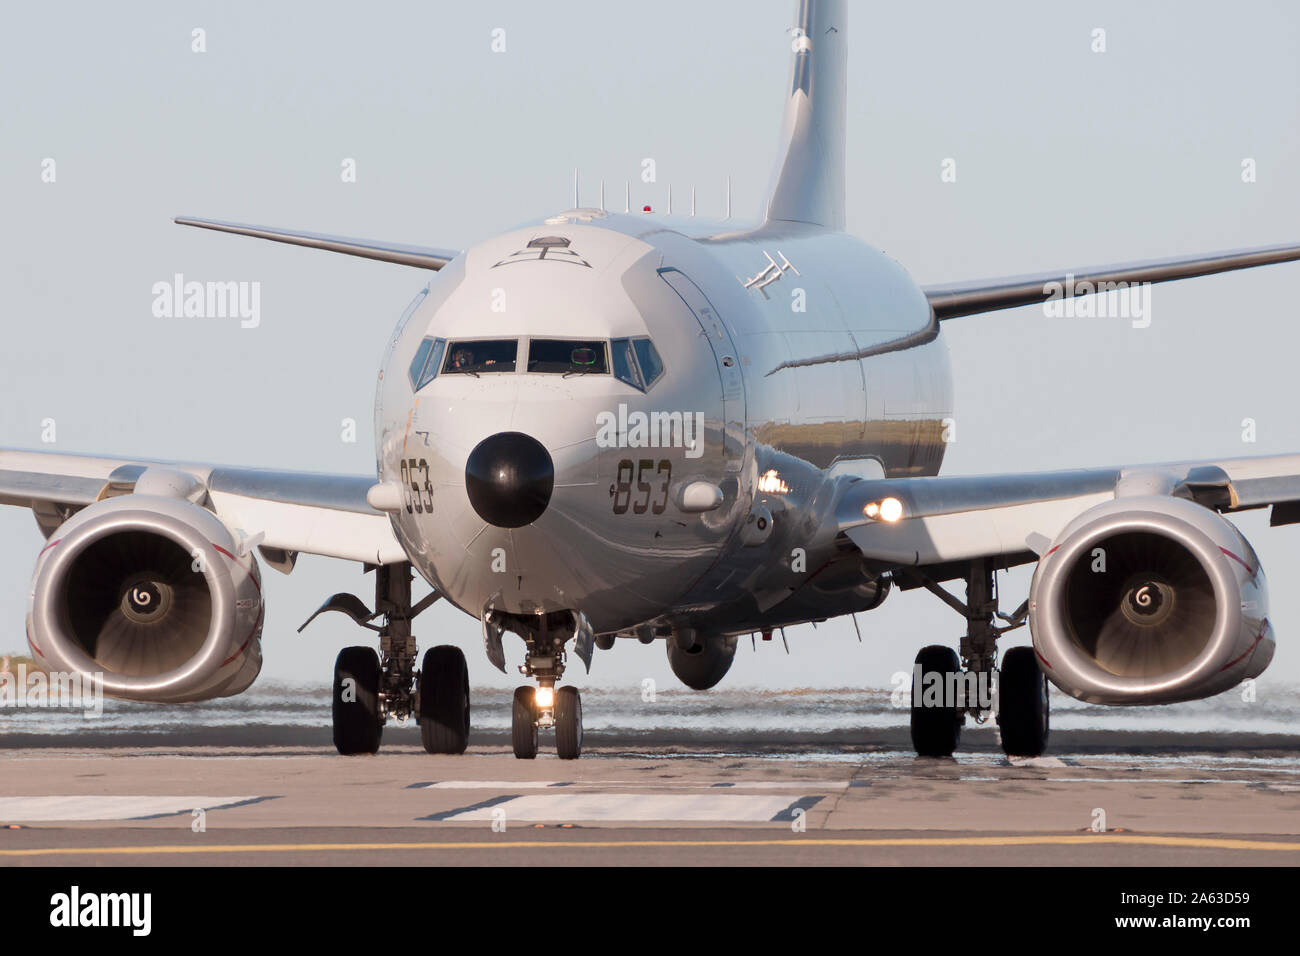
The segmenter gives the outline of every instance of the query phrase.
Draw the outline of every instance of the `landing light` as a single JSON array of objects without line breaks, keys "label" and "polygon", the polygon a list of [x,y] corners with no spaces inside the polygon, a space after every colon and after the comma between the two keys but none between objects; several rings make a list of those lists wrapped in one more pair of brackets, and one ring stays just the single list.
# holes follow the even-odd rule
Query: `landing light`
[{"label": "landing light", "polygon": [[878,502],[871,502],[864,506],[863,512],[866,517],[874,520],[877,519],[892,523],[897,521],[902,517],[904,509],[900,500],[893,497],[887,497]]},{"label": "landing light", "polygon": [[779,494],[785,494],[789,492],[789,487],[780,477],[778,473],[775,469],[771,469],[759,477],[757,484],[757,490],[762,493]]},{"label": "landing light", "polygon": [[535,696],[535,703],[540,708],[550,708],[554,702],[554,692],[552,688],[543,686],[536,689]]}]

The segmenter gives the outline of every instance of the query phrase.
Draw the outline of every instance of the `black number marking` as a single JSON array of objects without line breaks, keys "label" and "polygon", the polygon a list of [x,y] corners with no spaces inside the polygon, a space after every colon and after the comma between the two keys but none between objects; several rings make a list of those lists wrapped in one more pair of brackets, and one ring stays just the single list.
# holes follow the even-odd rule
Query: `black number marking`
[{"label": "black number marking", "polygon": [[644,493],[644,499],[633,504],[633,512],[638,515],[643,514],[648,510],[652,489],[650,484],[643,477],[647,471],[654,468],[654,461],[643,459],[637,462],[637,491]]},{"label": "black number marking", "polygon": [[[624,459],[619,462],[616,483],[610,486],[610,495],[613,499],[613,514],[626,514],[630,508],[633,513],[639,515],[649,512],[657,515],[665,512],[669,497],[673,464],[667,459],[656,461],[648,459],[636,460]],[[651,479],[659,479],[658,500],[652,500],[655,496],[655,489]],[[639,498],[634,501],[632,495],[634,479]]]},{"label": "black number marking", "polygon": [[616,492],[614,497],[613,514],[623,514],[627,512],[630,500],[630,491],[633,469],[633,462],[628,459],[624,459],[619,462],[617,475]]},{"label": "black number marking", "polygon": [[662,476],[662,486],[661,484],[662,498],[652,508],[653,514],[662,514],[665,510],[669,494],[669,488],[671,480],[671,461],[666,459],[659,461],[658,466],[656,470],[658,475]]},{"label": "black number marking", "polygon": [[[400,463],[400,472],[405,508],[408,514],[417,513],[421,514],[433,512],[433,489],[427,459],[403,459]],[[417,472],[423,477],[423,484],[418,479]]]}]

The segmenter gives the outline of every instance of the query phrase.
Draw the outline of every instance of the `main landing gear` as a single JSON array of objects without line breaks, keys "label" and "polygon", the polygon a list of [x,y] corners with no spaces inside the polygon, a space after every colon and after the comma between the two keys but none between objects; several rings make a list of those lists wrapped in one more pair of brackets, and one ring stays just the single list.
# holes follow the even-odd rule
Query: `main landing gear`
[{"label": "main landing gear", "polygon": [[[972,561],[967,572],[965,604],[919,571],[907,571],[904,575],[938,596],[967,619],[967,630],[960,643],[960,654],[942,645],[926,646],[917,655],[913,671],[910,727],[913,746],[919,756],[950,757],[957,747],[967,715],[982,725],[994,711],[994,679],[997,674],[996,711],[1002,746],[1007,756],[1040,756],[1046,748],[1049,732],[1049,702],[1046,678],[1038,664],[1033,647],[1016,647],[1007,651],[998,669],[996,641],[1003,633],[1024,625],[1029,610],[1027,601],[1011,616],[999,613],[993,571],[986,560]],[[995,618],[1007,622],[1001,627],[994,625]]]},{"label": "main landing gear", "polygon": [[562,759],[576,759],[581,755],[583,741],[582,704],[579,690],[571,686],[556,688],[556,683],[563,676],[567,656],[564,645],[570,635],[563,629],[565,613],[537,615],[535,626],[529,626],[522,635],[527,647],[525,661],[520,667],[520,673],[538,680],[538,687],[520,686],[514,692],[512,711],[512,743],[514,755],[521,759],[533,759],[537,756],[539,729],[554,729],[557,755]]},{"label": "main landing gear", "polygon": [[[460,754],[466,750],[470,725],[470,695],[467,666],[463,651],[447,644],[426,650],[420,670],[416,671],[417,643],[411,632],[411,620],[439,598],[436,591],[413,607],[411,603],[411,565],[405,563],[376,567],[376,609],[372,613],[355,595],[335,594],[316,613],[331,609],[349,614],[355,622],[379,633],[379,651],[362,645],[344,648],[336,658],[332,695],[333,741],[340,755],[373,754],[379,750],[384,725],[390,718],[402,722],[414,716],[418,721],[425,750],[432,754]],[[371,623],[381,617],[382,624]]]}]

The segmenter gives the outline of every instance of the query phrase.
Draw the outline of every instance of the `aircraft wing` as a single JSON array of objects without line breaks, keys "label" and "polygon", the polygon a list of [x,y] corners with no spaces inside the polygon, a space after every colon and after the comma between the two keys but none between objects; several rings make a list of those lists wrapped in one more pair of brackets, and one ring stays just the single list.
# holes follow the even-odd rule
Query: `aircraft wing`
[{"label": "aircraft wing", "polygon": [[[1222,513],[1272,506],[1271,525],[1300,523],[1300,454],[1138,466],[989,476],[944,476],[854,481],[842,493],[836,512],[839,528],[869,560],[885,567],[936,566],[982,558],[1000,559],[1004,567],[1036,561],[1069,522],[1091,506],[1128,494],[1152,494],[1185,497]],[[884,518],[898,510],[894,505],[881,509],[881,502],[893,498],[902,506],[896,521]]]},{"label": "aircraft wing", "polygon": [[191,217],[177,216],[173,221],[178,224],[324,250],[386,262],[438,271],[460,253],[453,250],[345,237],[309,232]]},{"label": "aircraft wing", "polygon": [[1037,303],[1056,298],[1066,298],[1106,291],[1104,284],[1113,283],[1139,284],[1164,282],[1271,264],[1300,260],[1300,244],[1291,243],[1190,256],[1097,266],[1000,278],[969,281],[922,287],[937,317],[943,320]]},{"label": "aircraft wing", "polygon": [[187,498],[212,510],[225,525],[251,545],[259,546],[270,564],[288,573],[298,552],[376,564],[391,564],[406,560],[406,554],[393,535],[389,515],[370,506],[366,493],[377,483],[374,477],[269,470],[0,449],[0,503],[31,508],[47,537],[72,513],[98,500],[135,491],[161,493]]}]

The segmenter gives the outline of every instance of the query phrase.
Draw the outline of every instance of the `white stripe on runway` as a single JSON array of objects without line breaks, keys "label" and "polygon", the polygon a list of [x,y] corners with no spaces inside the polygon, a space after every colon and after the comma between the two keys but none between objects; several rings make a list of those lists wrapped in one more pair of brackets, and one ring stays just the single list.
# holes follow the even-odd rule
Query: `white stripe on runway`
[{"label": "white stripe on runway", "polygon": [[45,796],[18,796],[0,797],[0,822],[52,822],[129,820],[191,812],[195,809],[214,810],[260,798],[243,796],[131,796],[98,795],[49,795]]},{"label": "white stripe on runway", "polygon": [[768,796],[727,793],[693,794],[613,794],[568,792],[521,796],[488,806],[469,809],[440,818],[451,822],[490,821],[504,813],[504,820],[516,820],[566,822],[617,821],[631,822],[660,821],[700,822],[735,821],[755,822],[771,820],[792,805],[788,796]]},{"label": "white stripe on runway", "polygon": [[610,781],[515,781],[493,780],[454,780],[433,782],[411,786],[421,789],[516,791],[555,788],[615,788],[689,790],[701,789],[736,790],[790,790],[802,793],[846,790],[850,782],[843,780],[804,780],[783,781],[694,781],[672,780]]}]

